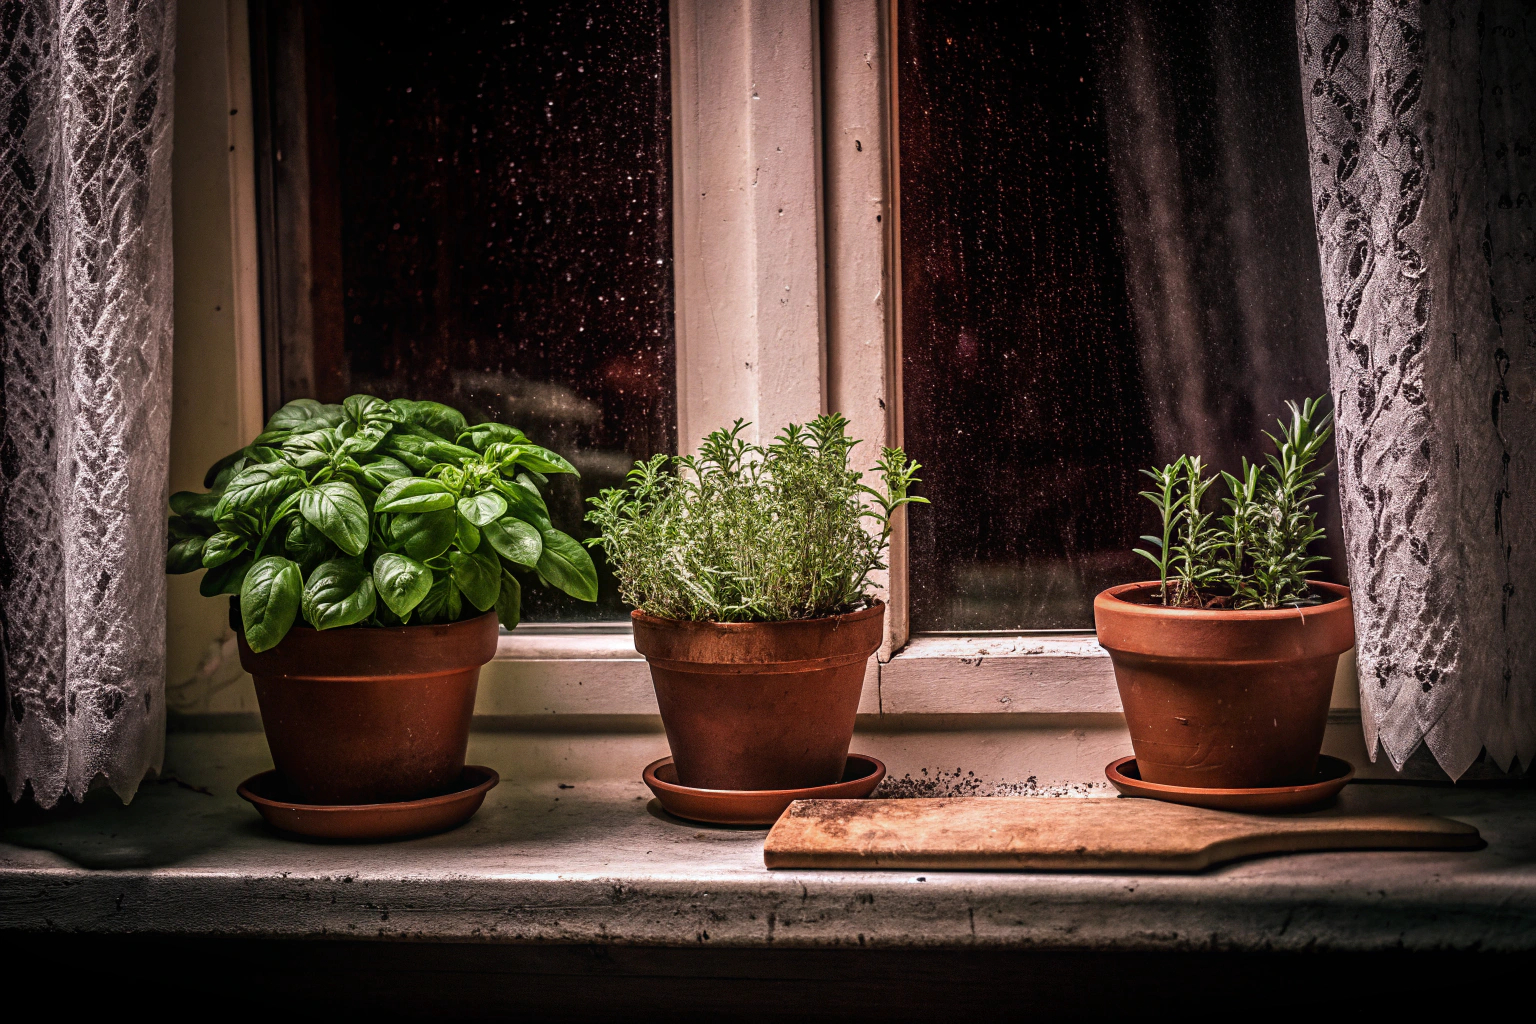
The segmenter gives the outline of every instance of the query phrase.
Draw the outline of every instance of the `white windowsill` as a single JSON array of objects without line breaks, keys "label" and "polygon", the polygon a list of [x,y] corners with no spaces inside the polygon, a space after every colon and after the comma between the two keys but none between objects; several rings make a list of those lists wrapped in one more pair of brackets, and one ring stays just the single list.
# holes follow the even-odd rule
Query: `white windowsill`
[{"label": "white windowsill", "polygon": [[[917,635],[885,665],[871,658],[860,714],[1118,714],[1122,710],[1109,659],[1092,634]],[[501,636],[496,658],[483,672],[476,712],[483,715],[598,714],[619,715],[656,715],[657,711],[648,668],[634,648],[631,632],[622,624],[595,627],[531,626]],[[1354,658],[1342,658],[1333,706],[1340,711],[1354,709]]]}]

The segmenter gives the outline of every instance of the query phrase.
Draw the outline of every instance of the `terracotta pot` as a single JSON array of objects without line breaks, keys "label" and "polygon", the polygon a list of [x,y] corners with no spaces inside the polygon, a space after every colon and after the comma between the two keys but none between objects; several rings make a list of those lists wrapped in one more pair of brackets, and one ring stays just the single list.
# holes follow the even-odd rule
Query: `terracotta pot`
[{"label": "terracotta pot", "polygon": [[878,649],[883,635],[884,604],[879,602],[870,608],[843,616],[769,623],[722,623],[669,620],[633,611],[636,649],[647,658],[679,782],[688,788],[724,790],[785,790],[832,784],[842,779],[868,659]]},{"label": "terracotta pot", "polygon": [[1355,643],[1349,588],[1325,583],[1312,584],[1338,599],[1307,608],[1241,611],[1166,608],[1129,599],[1157,590],[1158,582],[1118,586],[1098,594],[1094,606],[1098,641],[1110,654],[1141,778],[1151,784],[1225,789],[1298,785],[1312,780],[1323,739],[1338,658]]},{"label": "terracotta pot", "polygon": [[293,800],[311,804],[359,804],[414,800],[446,792],[458,786],[465,766],[466,750],[480,667],[495,655],[498,629],[494,612],[452,624],[378,628],[344,628],[322,631],[296,625],[277,647],[256,655],[240,636],[241,665],[253,676],[272,759]]}]

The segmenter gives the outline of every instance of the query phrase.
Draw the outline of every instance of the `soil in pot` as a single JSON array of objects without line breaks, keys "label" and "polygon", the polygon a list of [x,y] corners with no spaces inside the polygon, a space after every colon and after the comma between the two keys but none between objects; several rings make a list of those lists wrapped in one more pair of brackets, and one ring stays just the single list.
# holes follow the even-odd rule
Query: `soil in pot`
[{"label": "soil in pot", "polygon": [[1226,789],[1298,785],[1312,778],[1321,748],[1339,655],[1354,645],[1352,606],[1347,588],[1322,582],[1313,585],[1333,599],[1315,606],[1267,610],[1165,608],[1150,597],[1159,585],[1152,581],[1104,590],[1095,600],[1095,620],[1100,644],[1110,653],[1141,779],[1159,785]]},{"label": "soil in pot", "polygon": [[843,776],[868,659],[879,647],[883,635],[884,603],[845,615],[767,623],[688,622],[633,613],[636,647],[648,660],[679,783],[697,790],[788,790],[833,784]]},{"label": "soil in pot", "polygon": [[265,730],[273,760],[292,800],[308,804],[362,804],[414,800],[449,792],[458,786],[464,770],[469,729],[480,669],[496,652],[498,629],[494,612],[452,624],[378,628],[357,627],[320,631],[296,625],[277,647],[256,655],[240,636],[241,665],[253,675]]}]

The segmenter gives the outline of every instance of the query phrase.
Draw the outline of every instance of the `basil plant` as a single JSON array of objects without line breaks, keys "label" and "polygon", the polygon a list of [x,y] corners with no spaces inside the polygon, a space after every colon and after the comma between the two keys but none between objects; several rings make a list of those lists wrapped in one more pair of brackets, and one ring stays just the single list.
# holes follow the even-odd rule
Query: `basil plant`
[{"label": "basil plant", "polygon": [[553,526],[541,491],[551,474],[577,472],[565,458],[528,440],[521,430],[499,423],[468,424],[463,414],[443,404],[353,395],[338,406],[304,398],[281,407],[254,442],[214,464],[203,481],[208,493],[178,492],[170,497],[167,571],[180,574],[206,568],[200,589],[203,596],[237,595],[246,640],[257,653],[275,647],[299,618],[312,628],[448,623],[494,611],[508,629],[518,624],[522,572],[585,602],[597,599],[596,569],[582,544]]}]

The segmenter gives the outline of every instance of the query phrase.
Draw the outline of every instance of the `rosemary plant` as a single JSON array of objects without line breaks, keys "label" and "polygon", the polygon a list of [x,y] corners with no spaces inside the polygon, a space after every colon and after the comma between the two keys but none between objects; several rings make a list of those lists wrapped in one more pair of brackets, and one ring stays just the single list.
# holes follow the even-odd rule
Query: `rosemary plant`
[{"label": "rosemary plant", "polygon": [[1158,568],[1162,604],[1179,607],[1277,608],[1318,603],[1308,581],[1325,557],[1309,553],[1311,545],[1324,536],[1313,508],[1324,469],[1314,465],[1331,433],[1332,411],[1320,412],[1322,398],[1289,403],[1290,421],[1279,421],[1280,437],[1266,433],[1276,448],[1265,469],[1242,459],[1240,475],[1220,473],[1229,495],[1221,500],[1227,513],[1217,518],[1204,510],[1205,497],[1216,477],[1207,476],[1200,457],[1183,456],[1161,469],[1141,471],[1155,482],[1155,489],[1141,492],[1159,511],[1162,535],[1141,537],[1157,550],[1134,549]]},{"label": "rosemary plant", "polygon": [[878,469],[883,488],[869,487],[849,465],[850,452],[859,442],[846,436],[847,420],[833,413],[803,425],[790,424],[767,448],[750,444],[740,436],[748,424],[738,420],[731,430],[717,430],[704,440],[698,456],[657,456],[630,471],[627,488],[609,488],[592,500],[587,517],[602,533],[586,543],[602,547],[614,568],[623,600],[651,615],[683,620],[736,621],[781,621],[845,613],[866,605],[870,573],[884,568],[893,512],[906,504],[927,502],[908,493],[919,467],[899,449],[882,449]]}]

